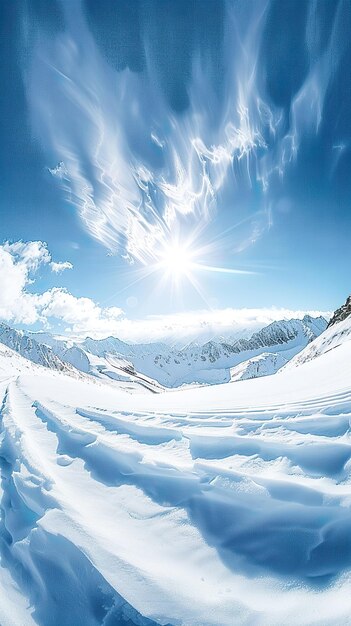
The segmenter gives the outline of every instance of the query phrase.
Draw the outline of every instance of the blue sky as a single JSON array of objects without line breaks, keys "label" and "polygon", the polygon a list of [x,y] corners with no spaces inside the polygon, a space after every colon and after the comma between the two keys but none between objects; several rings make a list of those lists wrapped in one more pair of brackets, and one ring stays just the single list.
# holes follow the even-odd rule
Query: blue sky
[{"label": "blue sky", "polygon": [[[116,320],[129,320],[201,310],[242,309],[334,310],[350,292],[351,172],[350,1],[341,0],[281,0],[277,1],[165,0],[61,0],[14,1],[1,3],[1,102],[2,131],[0,204],[3,243],[42,241],[36,265],[27,260],[30,248],[3,246],[2,281],[6,273],[10,286],[3,290],[0,313],[3,320],[37,328],[50,324],[54,329],[77,328],[72,321],[85,313],[87,333],[99,321],[99,332],[113,330]],[[169,264],[169,251],[182,257],[176,268]],[[73,268],[54,267],[51,262],[69,262]]]}]

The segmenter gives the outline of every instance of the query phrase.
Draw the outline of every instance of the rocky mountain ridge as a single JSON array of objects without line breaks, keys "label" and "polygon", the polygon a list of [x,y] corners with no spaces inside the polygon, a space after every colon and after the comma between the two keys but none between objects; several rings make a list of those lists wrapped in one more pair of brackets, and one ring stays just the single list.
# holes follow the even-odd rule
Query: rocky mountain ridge
[{"label": "rocky mountain ridge", "polygon": [[336,309],[328,324],[328,328],[334,325],[334,324],[344,320],[350,315],[351,315],[351,294],[346,300],[346,301],[340,308]]},{"label": "rocky mountain ridge", "polygon": [[14,329],[3,323],[0,323],[0,343],[10,348],[25,358],[37,364],[54,370],[68,372],[72,369],[70,365],[59,357],[50,347],[43,343],[40,343],[28,336],[21,330]]}]

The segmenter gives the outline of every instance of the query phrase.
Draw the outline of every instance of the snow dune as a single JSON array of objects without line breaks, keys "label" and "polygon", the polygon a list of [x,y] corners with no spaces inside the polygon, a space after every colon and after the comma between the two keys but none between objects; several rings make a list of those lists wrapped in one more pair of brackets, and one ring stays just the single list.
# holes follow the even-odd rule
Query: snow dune
[{"label": "snow dune", "polygon": [[351,625],[351,492],[350,488],[351,466],[351,334],[351,319],[332,327],[306,348],[311,356],[273,376],[229,384],[159,393],[127,393],[122,387],[76,378],[35,366],[8,349],[0,351],[1,438],[0,459],[1,466],[0,585],[0,625],[149,626],[319,625]]}]

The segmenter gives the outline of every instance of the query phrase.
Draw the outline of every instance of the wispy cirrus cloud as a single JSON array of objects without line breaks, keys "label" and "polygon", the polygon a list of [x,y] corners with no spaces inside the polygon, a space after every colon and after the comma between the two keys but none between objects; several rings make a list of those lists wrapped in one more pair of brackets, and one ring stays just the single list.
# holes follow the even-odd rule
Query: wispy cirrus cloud
[{"label": "wispy cirrus cloud", "polygon": [[[234,219],[246,212],[245,232],[233,233],[233,248],[237,253],[256,242],[273,224],[272,205],[273,188],[279,186],[287,171],[297,159],[303,140],[320,132],[326,95],[347,43],[343,28],[347,15],[347,3],[340,0],[327,16],[318,2],[300,3],[286,31],[280,27],[289,17],[292,5],[265,0],[259,3],[217,3],[215,14],[211,3],[190,4],[173,23],[159,3],[135,4],[129,18],[134,24],[130,48],[121,46],[118,24],[123,17],[116,2],[113,10],[114,24],[90,2],[78,4],[62,0],[56,3],[61,15],[59,27],[49,36],[44,24],[27,16],[25,33],[31,36],[30,63],[26,64],[25,79],[32,125],[48,153],[57,155],[58,164],[49,169],[73,204],[88,232],[110,250],[145,263],[154,257],[154,251],[167,242],[174,232],[209,224],[218,211],[233,207]],[[172,38],[173,29],[179,26],[178,39]],[[187,31],[185,40],[179,24]],[[164,43],[160,54],[158,40]]]},{"label": "wispy cirrus cloud", "polygon": [[[258,149],[264,148],[265,142],[259,126],[257,107],[254,103],[255,80],[248,80],[258,52],[255,42],[259,25],[246,29],[243,35],[247,45],[253,46],[252,58],[248,61],[245,54],[240,53],[241,43],[236,51],[237,66],[230,68],[233,73],[242,67],[239,83],[230,83],[231,94],[219,117],[220,121],[215,129],[213,122],[213,112],[204,106],[203,92],[216,109],[220,108],[212,85],[203,83],[206,68],[204,59],[195,61],[189,86],[189,107],[179,115],[171,110],[162,93],[162,87],[153,79],[158,73],[157,61],[147,32],[144,39],[145,65],[143,72],[116,71],[102,54],[87,24],[84,12],[68,2],[62,2],[66,28],[54,38],[48,38],[44,32],[37,33],[32,54],[32,62],[26,77],[27,91],[33,125],[46,147],[57,154],[60,163],[50,169],[70,198],[90,234],[111,250],[119,249],[131,258],[143,261],[152,258],[154,249],[169,239],[171,229],[180,229],[184,221],[194,225],[201,219],[205,224],[213,218],[218,193],[226,182],[235,162],[250,185],[251,170]],[[234,96],[234,105],[229,107],[229,100]]]}]

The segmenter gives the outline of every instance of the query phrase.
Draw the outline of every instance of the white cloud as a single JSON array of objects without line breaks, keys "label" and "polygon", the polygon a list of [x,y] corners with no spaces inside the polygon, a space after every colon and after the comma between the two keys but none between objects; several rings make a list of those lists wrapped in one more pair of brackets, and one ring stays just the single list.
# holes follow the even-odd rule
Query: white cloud
[{"label": "white cloud", "polygon": [[13,320],[17,322],[29,324],[34,323],[37,319],[37,313],[35,303],[35,297],[25,291],[26,285],[30,282],[28,266],[22,261],[18,261],[4,246],[0,246],[0,318],[8,321]]},{"label": "white cloud", "polygon": [[27,242],[19,241],[11,243],[7,241],[1,247],[1,249],[10,254],[16,264],[22,264],[26,267],[28,272],[36,272],[41,265],[50,264],[51,269],[54,273],[58,273],[68,269],[72,269],[73,265],[69,261],[59,262],[52,261],[52,258],[46,243],[41,241],[31,241]]},{"label": "white cloud", "polygon": [[49,263],[52,259],[47,247],[47,244],[41,241],[35,241],[25,242],[19,241],[13,243],[5,242],[2,247],[2,249],[9,253],[13,258],[16,263],[21,264],[21,263],[26,267],[28,271],[32,271],[34,272],[38,269],[40,265]]},{"label": "white cloud", "polygon": [[50,266],[52,271],[57,274],[62,272],[67,269],[73,269],[73,265],[69,262],[68,261],[62,262],[57,262],[51,261]]},{"label": "white cloud", "polygon": [[41,299],[41,317],[47,320],[53,318],[67,323],[74,333],[79,334],[89,333],[98,334],[107,334],[115,329],[116,321],[120,319],[123,314],[122,308],[114,307],[102,308],[89,298],[83,297],[75,297],[65,289],[61,288],[54,288],[44,293]]},{"label": "white cloud", "polygon": [[34,282],[36,272],[42,266],[50,264],[52,271],[57,272],[72,267],[69,262],[59,263],[53,262],[46,243],[41,241],[32,241],[28,242],[18,241],[13,243],[7,242],[0,246],[0,319],[10,322],[21,323],[28,325],[41,321],[43,325],[47,323],[43,310],[50,291],[43,294],[30,293],[26,288]]}]

